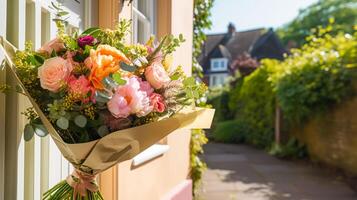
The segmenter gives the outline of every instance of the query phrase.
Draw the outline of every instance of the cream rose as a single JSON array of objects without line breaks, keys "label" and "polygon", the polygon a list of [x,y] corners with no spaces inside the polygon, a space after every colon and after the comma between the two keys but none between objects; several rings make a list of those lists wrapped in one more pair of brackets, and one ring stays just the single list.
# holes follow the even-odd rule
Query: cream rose
[{"label": "cream rose", "polygon": [[152,65],[146,68],[145,75],[146,79],[151,85],[153,87],[156,89],[159,89],[165,85],[171,81],[169,80],[171,80],[166,71],[160,63],[153,63]]},{"label": "cream rose", "polygon": [[72,70],[70,63],[64,59],[60,57],[54,57],[45,61],[43,65],[38,69],[38,76],[40,79],[41,87],[48,90],[53,92],[57,92],[66,81],[69,77]]}]

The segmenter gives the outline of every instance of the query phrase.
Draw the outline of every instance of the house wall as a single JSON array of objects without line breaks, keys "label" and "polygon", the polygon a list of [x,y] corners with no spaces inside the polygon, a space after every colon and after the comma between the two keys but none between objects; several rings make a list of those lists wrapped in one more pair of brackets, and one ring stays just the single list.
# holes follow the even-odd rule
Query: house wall
[{"label": "house wall", "polygon": [[[187,130],[181,130],[171,133],[164,141],[169,147],[168,151],[162,155],[138,166],[134,167],[131,160],[123,162],[103,173],[100,178],[100,187],[105,199],[135,200],[183,199],[187,200],[191,199],[191,182],[187,180],[189,176],[189,148],[191,133]],[[174,54],[173,66],[182,65],[187,75],[191,75],[192,54],[193,0],[157,0],[157,37],[169,34],[177,35],[181,33],[185,36],[186,41]],[[122,8],[119,8],[120,18],[132,18],[131,6],[127,6],[128,2],[125,2]],[[100,16],[105,13],[100,12]],[[114,0],[105,0],[109,2]]]}]

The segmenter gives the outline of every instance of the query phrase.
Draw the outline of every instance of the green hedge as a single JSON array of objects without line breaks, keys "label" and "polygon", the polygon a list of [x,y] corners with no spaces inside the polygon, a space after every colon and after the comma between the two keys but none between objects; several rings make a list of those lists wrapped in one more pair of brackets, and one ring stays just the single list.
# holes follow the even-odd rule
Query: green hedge
[{"label": "green hedge", "polygon": [[[274,139],[274,127],[275,107],[277,102],[282,111],[285,121],[290,125],[302,124],[310,116],[316,113],[320,113],[329,108],[330,106],[340,102],[353,94],[352,85],[352,81],[355,75],[355,69],[357,61],[357,34],[351,35],[341,33],[333,37],[325,30],[321,29],[318,34],[309,38],[309,42],[300,49],[293,50],[291,55],[287,56],[284,61],[268,60],[263,60],[259,69],[243,79],[238,79],[235,85],[222,95],[213,99],[217,110],[217,118],[214,131],[214,138],[219,141],[230,142],[246,142],[267,149],[275,148],[273,143]],[[231,121],[224,122],[226,119]]]}]

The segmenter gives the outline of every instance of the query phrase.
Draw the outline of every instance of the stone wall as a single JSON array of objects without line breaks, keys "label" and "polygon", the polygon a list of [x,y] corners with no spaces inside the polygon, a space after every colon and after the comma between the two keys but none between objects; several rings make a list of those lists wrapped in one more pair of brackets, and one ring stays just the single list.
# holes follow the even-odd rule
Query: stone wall
[{"label": "stone wall", "polygon": [[312,159],[329,165],[343,170],[352,175],[357,175],[357,97],[353,98],[343,102],[336,106],[330,108],[330,110],[322,113],[315,116],[301,127],[293,129],[293,134],[300,140],[306,144],[309,152]]}]

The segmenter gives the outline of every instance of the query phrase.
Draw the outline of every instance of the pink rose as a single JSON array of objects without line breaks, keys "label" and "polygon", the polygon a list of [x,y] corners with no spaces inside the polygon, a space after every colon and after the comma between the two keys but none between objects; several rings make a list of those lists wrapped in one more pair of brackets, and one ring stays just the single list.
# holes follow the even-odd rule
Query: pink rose
[{"label": "pink rose", "polygon": [[46,60],[42,66],[38,68],[38,76],[40,79],[41,87],[50,91],[54,92],[58,92],[59,89],[65,84],[69,77],[72,70],[71,65],[64,59],[60,57],[54,57],[47,60]]},{"label": "pink rose", "polygon": [[160,63],[153,63],[152,65],[146,68],[145,75],[146,79],[155,89],[159,89],[165,85],[170,82],[170,78],[165,70]]},{"label": "pink rose", "polygon": [[150,106],[150,99],[145,91],[140,90],[140,80],[134,76],[130,78],[129,77],[126,84],[122,86],[117,87],[115,93],[111,99],[107,102],[108,109],[114,117],[119,118],[126,118],[131,114],[135,114],[140,117],[146,115],[152,111],[152,106]]},{"label": "pink rose", "polygon": [[163,99],[162,95],[156,93],[152,93],[150,97],[151,105],[153,106],[153,110],[157,112],[160,112],[161,113],[165,111],[164,97]]},{"label": "pink rose", "polygon": [[65,49],[64,43],[63,43],[61,39],[57,38],[56,38],[52,40],[43,45],[39,50],[41,52],[45,52],[49,54],[53,53],[51,52],[53,51],[57,52],[62,50]]},{"label": "pink rose", "polygon": [[[94,89],[91,85],[90,81],[83,75],[81,75],[78,79],[74,76],[72,75],[68,80],[68,89],[69,93],[74,94],[80,98],[84,103],[88,102],[90,100],[95,101],[94,96]],[[88,98],[88,93],[91,92],[91,96],[89,97]]]}]

